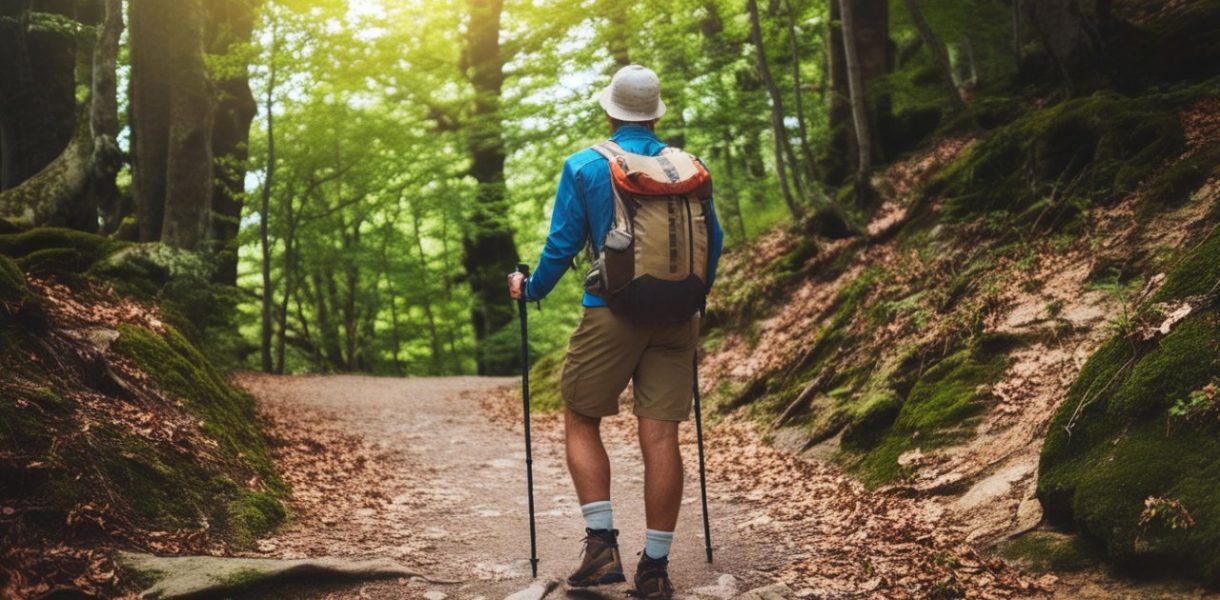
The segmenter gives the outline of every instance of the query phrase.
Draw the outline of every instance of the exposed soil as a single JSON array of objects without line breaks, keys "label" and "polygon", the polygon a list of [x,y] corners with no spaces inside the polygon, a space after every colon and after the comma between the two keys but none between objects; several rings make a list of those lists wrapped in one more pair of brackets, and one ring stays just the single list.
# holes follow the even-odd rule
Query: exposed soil
[{"label": "exposed soil", "polygon": [[[501,597],[530,585],[519,396],[504,380],[471,378],[385,379],[366,377],[245,377],[239,381],[260,399],[279,461],[294,489],[294,523],[259,544],[257,555],[291,558],[309,556],[391,557],[443,579],[463,580],[459,585],[440,586],[404,580],[293,591],[303,597],[411,598],[438,591],[458,598]],[[688,474],[686,494],[671,565],[672,576],[685,597],[727,597],[778,581],[786,583],[794,597],[835,598],[923,598],[936,593],[966,593],[978,597],[1045,597],[1055,579],[1025,576],[996,559],[985,558],[916,501],[891,494],[870,492],[829,464],[802,459],[761,443],[752,426],[725,422],[706,432],[715,564],[705,563],[700,519],[693,427],[684,427],[682,439]],[[562,578],[577,562],[583,525],[562,459],[561,426],[555,415],[534,417],[535,481],[539,534],[540,578]],[[605,422],[606,436],[615,469],[613,498],[629,575],[643,538],[642,468],[634,442],[634,420],[625,415]],[[628,590],[622,584],[601,591],[616,596]]]}]

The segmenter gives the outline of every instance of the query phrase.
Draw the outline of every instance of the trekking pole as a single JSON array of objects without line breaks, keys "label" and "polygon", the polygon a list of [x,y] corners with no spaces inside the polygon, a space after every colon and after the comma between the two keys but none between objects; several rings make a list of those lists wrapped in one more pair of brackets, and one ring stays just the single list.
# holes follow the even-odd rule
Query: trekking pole
[{"label": "trekking pole", "polygon": [[698,379],[698,349],[695,350],[693,362],[693,391],[699,465],[700,487],[707,563],[713,562],[713,551],[710,533],[710,522],[708,512],[707,490],[701,412],[701,403]]},{"label": "trekking pole", "polygon": [[[530,411],[529,384],[529,356],[527,318],[527,300],[523,297],[518,300],[518,307],[521,332],[521,359],[523,398],[524,430],[527,473],[527,482],[530,535],[530,560],[533,578],[537,578],[538,568],[538,561],[536,549],[536,532],[533,485]],[[516,270],[528,279],[529,275],[529,264],[519,263]]]}]

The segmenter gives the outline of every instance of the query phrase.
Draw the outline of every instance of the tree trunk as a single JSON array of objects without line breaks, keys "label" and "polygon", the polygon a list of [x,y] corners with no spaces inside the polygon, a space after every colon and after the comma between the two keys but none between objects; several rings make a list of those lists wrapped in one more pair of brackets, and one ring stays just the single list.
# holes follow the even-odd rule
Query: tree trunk
[{"label": "tree trunk", "polygon": [[1012,0],[1011,21],[1012,19],[1012,49],[1014,57],[1014,64],[1018,69],[1024,62],[1025,57],[1024,48],[1024,13],[1023,0]]},{"label": "tree trunk", "polygon": [[813,182],[817,180],[816,171],[816,162],[813,157],[812,148],[812,141],[809,136],[803,102],[800,52],[796,24],[797,16],[792,7],[791,0],[783,0],[787,19],[792,67],[794,108],[798,125],[798,130],[801,140],[801,152],[804,165],[803,171],[808,181]]},{"label": "tree trunk", "polygon": [[314,308],[317,320],[320,340],[320,344],[325,367],[331,370],[341,370],[344,364],[338,328],[331,317],[338,304],[333,272],[329,272],[324,275],[320,268],[315,268],[312,274],[314,287],[315,303]]},{"label": "tree trunk", "polygon": [[861,184],[866,185],[871,166],[872,153],[871,149],[872,137],[865,96],[865,89],[859,59],[856,48],[857,41],[852,4],[852,0],[838,0],[841,9],[845,63],[849,88],[849,98],[852,114],[858,152],[856,176],[857,189],[861,189]]},{"label": "tree trunk", "polygon": [[344,331],[344,343],[346,360],[345,365],[347,371],[357,371],[359,364],[357,351],[359,314],[357,302],[357,294],[359,286],[359,272],[354,258],[359,246],[360,222],[356,222],[349,233],[347,228],[346,219],[340,218],[340,225],[343,253],[344,296],[342,306],[342,311]]},{"label": "tree trunk", "polygon": [[955,110],[959,111],[965,110],[966,106],[953,80],[947,49],[941,41],[935,34],[921,12],[916,0],[904,0],[905,6],[925,46],[934,59],[940,79]]},{"label": "tree trunk", "polygon": [[115,178],[122,166],[123,157],[117,141],[120,130],[118,110],[117,61],[123,24],[123,8],[121,0],[104,0],[101,28],[94,52],[92,71],[93,82],[90,119],[93,143],[93,174],[82,214],[91,218],[95,228],[100,211],[103,232],[109,233],[116,230],[121,219],[119,203],[120,195]]},{"label": "tree trunk", "polygon": [[784,200],[793,218],[798,218],[803,212],[794,200],[792,193],[788,186],[785,164],[785,153],[786,135],[783,122],[783,109],[782,98],[769,68],[762,36],[760,18],[757,0],[747,0],[747,7],[750,17],[752,42],[755,47],[758,72],[766,86],[771,99],[771,121],[775,144],[775,165]]},{"label": "tree trunk", "polygon": [[431,295],[428,290],[426,277],[429,273],[428,261],[422,238],[420,211],[415,203],[411,203],[410,208],[414,238],[421,276],[426,279],[422,282],[424,286],[424,293],[421,299],[429,331],[432,357],[431,362],[433,374],[439,374],[441,370],[441,341],[432,306]]},{"label": "tree trunk", "polygon": [[472,320],[478,345],[476,353],[479,374],[509,374],[515,371],[516,363],[510,355],[494,360],[487,356],[485,342],[489,336],[511,322],[515,311],[505,292],[505,276],[515,269],[518,257],[512,231],[505,217],[508,213],[505,192],[504,164],[505,160],[500,109],[503,66],[499,42],[502,0],[468,0],[469,17],[466,34],[466,58],[470,80],[475,96],[467,134],[471,163],[469,173],[476,182],[476,192],[469,225],[463,244],[463,263],[474,297]]},{"label": "tree trunk", "polygon": [[[833,0],[830,5],[832,26],[830,30],[828,60],[834,94],[830,103],[829,114],[832,133],[832,157],[845,157],[846,161],[825,170],[828,178],[833,181],[846,175],[848,171],[859,171],[859,136],[855,127],[845,48],[843,27],[834,27],[835,21],[842,22],[843,0]],[[888,74],[892,68],[892,53],[888,33],[888,3],[884,0],[849,0],[852,6],[856,60],[863,89],[867,89],[870,82]],[[877,97],[869,108],[867,95],[864,99],[868,108],[868,124],[873,125],[886,119],[890,110],[888,96]],[[881,159],[883,155],[879,132],[876,127],[870,127],[871,161]]]},{"label": "tree trunk", "polygon": [[34,8],[32,0],[8,0],[0,3],[0,83],[0,162],[0,191],[12,189],[36,175],[61,155],[74,135],[77,116],[75,89],[76,42],[71,34],[30,25],[35,12],[74,18],[73,3],[63,1],[43,3]]},{"label": "tree trunk", "polygon": [[107,0],[101,26],[97,28],[97,39],[92,45],[92,58],[86,61],[91,79],[89,102],[79,110],[80,115],[68,123],[75,125],[75,132],[65,149],[40,171],[17,186],[0,193],[0,213],[12,223],[24,226],[47,225],[65,226],[90,231],[96,230],[98,216],[96,200],[111,185],[119,164],[119,154],[115,138],[117,130],[117,106],[115,76],[119,39],[123,25],[118,0]]},{"label": "tree trunk", "polygon": [[[238,247],[237,239],[242,213],[250,128],[257,106],[250,88],[247,65],[243,62],[234,72],[217,82],[219,95],[215,122],[212,132],[212,144],[216,184],[213,191],[212,204],[213,214],[211,235],[218,245],[220,250],[215,282],[231,285],[237,285]],[[213,0],[208,3],[208,46],[210,54],[229,55],[229,61],[251,42],[254,18],[252,2],[248,0]]]},{"label": "tree trunk", "polygon": [[744,216],[741,204],[741,188],[735,175],[734,168],[733,143],[734,139],[730,131],[726,130],[724,136],[724,146],[726,174],[729,181],[734,183],[729,200],[729,206],[732,218],[730,222],[735,221],[737,226],[738,239],[743,242],[747,239],[747,235],[744,220]]},{"label": "tree trunk", "polygon": [[175,73],[170,92],[170,108],[171,112],[166,173],[167,183],[161,241],[172,247],[196,251],[208,237],[211,227],[211,209],[213,182],[212,130],[215,116],[215,89],[209,79],[204,61],[204,20],[200,0],[176,0],[182,30],[171,46]]},{"label": "tree trunk", "polygon": [[132,185],[140,241],[157,241],[161,239],[161,229],[164,221],[170,118],[170,90],[175,66],[169,50],[172,38],[179,34],[172,2],[165,0],[138,0],[130,3],[130,26],[129,47],[131,67],[130,109],[132,130],[131,151],[133,164]]},{"label": "tree trunk", "polygon": [[1044,47],[1058,68],[1070,93],[1076,94],[1080,86],[1081,79],[1098,66],[1103,52],[1102,31],[1108,18],[1109,3],[1103,0],[1027,0],[1022,3],[1028,10],[1029,22],[1037,34]]},{"label": "tree trunk", "polygon": [[273,299],[272,294],[273,284],[271,274],[271,246],[269,229],[271,195],[275,181],[276,161],[274,123],[274,102],[277,83],[277,59],[279,39],[275,21],[273,19],[271,33],[271,50],[268,62],[268,79],[265,99],[266,137],[267,152],[264,178],[261,186],[259,235],[262,260],[261,267],[262,282],[261,323],[261,365],[264,372],[271,372],[273,368],[272,355]]}]

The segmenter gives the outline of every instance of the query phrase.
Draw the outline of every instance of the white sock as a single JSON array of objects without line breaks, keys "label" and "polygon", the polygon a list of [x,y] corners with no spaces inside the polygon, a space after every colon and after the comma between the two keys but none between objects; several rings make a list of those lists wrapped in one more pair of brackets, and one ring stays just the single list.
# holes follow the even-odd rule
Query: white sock
[{"label": "white sock", "polygon": [[662,559],[668,556],[674,537],[674,532],[664,532],[651,529],[646,529],[646,542],[644,552],[647,557],[654,559]]},{"label": "white sock", "polygon": [[593,530],[609,530],[613,528],[612,508],[609,500],[588,503],[581,506],[581,511],[585,519],[586,527]]}]

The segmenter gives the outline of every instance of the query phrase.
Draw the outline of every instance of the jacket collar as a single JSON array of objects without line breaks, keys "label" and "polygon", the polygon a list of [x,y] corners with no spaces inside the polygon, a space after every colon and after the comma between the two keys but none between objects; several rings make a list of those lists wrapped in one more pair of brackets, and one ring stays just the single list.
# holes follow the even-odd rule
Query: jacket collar
[{"label": "jacket collar", "polygon": [[621,127],[611,136],[611,140],[617,143],[627,140],[644,140],[659,141],[654,131],[642,125],[628,124]]}]

